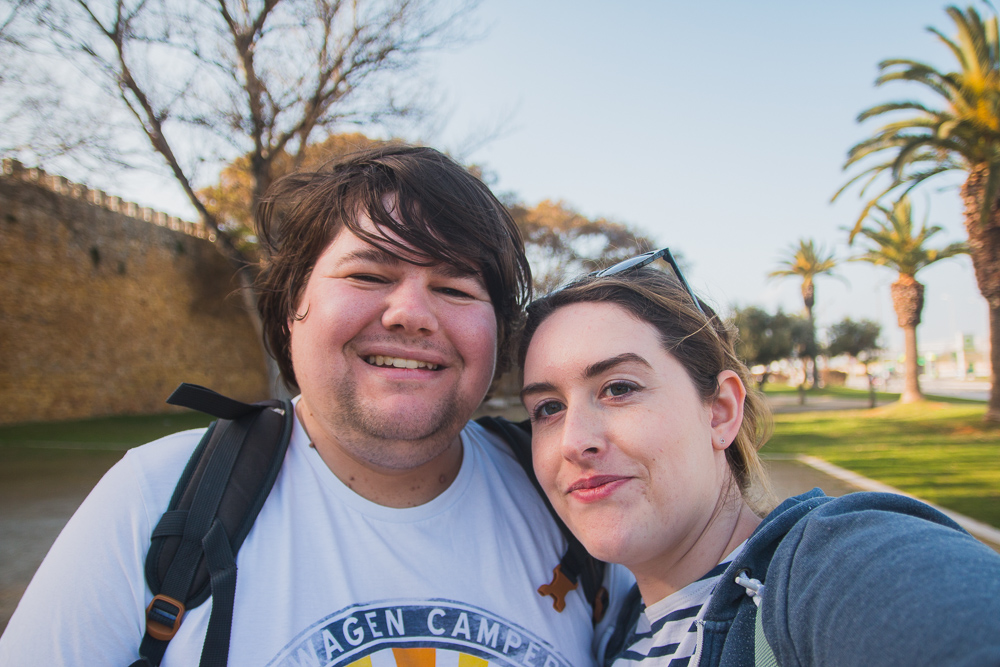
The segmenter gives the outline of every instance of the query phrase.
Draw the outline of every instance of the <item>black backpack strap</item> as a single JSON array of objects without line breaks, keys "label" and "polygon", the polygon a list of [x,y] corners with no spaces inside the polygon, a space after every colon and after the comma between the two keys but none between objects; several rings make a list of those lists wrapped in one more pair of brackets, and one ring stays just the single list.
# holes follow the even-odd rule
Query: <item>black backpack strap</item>
[{"label": "black backpack strap", "polygon": [[539,587],[538,594],[553,597],[553,607],[560,612],[565,608],[565,595],[582,584],[585,597],[593,609],[593,621],[595,625],[602,619],[608,607],[608,593],[603,584],[605,563],[590,555],[557,514],[541,487],[534,472],[531,456],[531,428],[529,420],[514,423],[500,417],[481,417],[475,421],[485,428],[500,436],[507,442],[567,541],[567,549],[560,562],[553,570],[553,581]]},{"label": "black backpack strap", "polygon": [[294,422],[293,407],[289,401],[268,401],[247,405],[196,385],[182,384],[166,402],[203,411],[220,418],[209,427],[185,468],[166,511],[155,528],[145,566],[146,580],[155,597],[147,609],[146,630],[139,651],[141,659],[133,665],[159,665],[169,642],[178,629],[186,611],[199,605],[212,595],[213,604],[201,660],[202,667],[227,663],[236,580],[236,555],[260,511],[280,471]]}]

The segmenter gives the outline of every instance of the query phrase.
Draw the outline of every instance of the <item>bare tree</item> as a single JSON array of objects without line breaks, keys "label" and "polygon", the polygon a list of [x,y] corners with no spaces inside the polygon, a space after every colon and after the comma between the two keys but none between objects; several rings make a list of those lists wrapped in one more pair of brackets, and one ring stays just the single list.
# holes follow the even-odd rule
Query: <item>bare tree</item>
[{"label": "bare tree", "polygon": [[98,89],[79,87],[79,80],[42,37],[41,22],[49,8],[39,0],[17,0],[13,2],[0,2],[0,93],[0,152],[30,164],[40,164],[68,157],[83,170],[124,166],[132,152],[121,142],[121,133],[108,122],[108,94]]},{"label": "bare tree", "polygon": [[[78,119],[95,110],[104,120],[102,127],[128,149],[145,148],[145,158],[155,156],[182,190],[204,225],[213,233],[219,250],[234,264],[244,287],[252,280],[253,260],[246,247],[236,244],[197,188],[223,165],[245,155],[248,161],[253,205],[274,181],[276,162],[291,159],[295,166],[303,162],[306,147],[345,125],[373,124],[421,114],[419,79],[399,75],[416,71],[424,52],[465,41],[476,0],[108,0],[26,0],[29,17],[21,22],[17,47],[37,58],[49,58],[75,70],[75,81],[58,105],[38,104],[44,110],[72,109]],[[260,327],[250,290],[242,290],[253,321]],[[140,141],[128,141],[122,123],[140,131]],[[130,162],[137,156],[121,154],[115,158]],[[83,145],[84,152],[98,144]]]},{"label": "bare tree", "polygon": [[640,253],[653,249],[655,245],[653,241],[628,225],[602,218],[588,219],[562,202],[554,202],[546,200],[530,208],[520,203],[509,203],[508,206],[524,238],[528,257],[532,266],[534,292],[539,295],[547,293],[562,283],[583,273],[606,267]]},{"label": "bare tree", "polygon": [[[0,47],[4,48],[21,46],[20,41],[15,35],[16,29],[16,23],[20,16],[30,4],[32,0],[16,0],[16,1],[4,4],[0,11]],[[3,83],[9,73],[5,70],[0,70],[0,83]]]},{"label": "bare tree", "polygon": [[[220,225],[245,254],[254,254],[257,241],[253,224],[254,181],[251,166],[250,156],[241,156],[220,170],[218,183],[199,189],[197,194]],[[273,159],[271,165],[271,178],[276,179],[300,169],[307,170],[320,169],[326,162],[360,149],[395,143],[397,141],[372,139],[358,132],[330,134],[323,141],[309,145],[297,155],[298,165],[292,156],[280,154]]]},{"label": "bare tree", "polygon": [[216,233],[221,251],[241,267],[248,259],[229,238],[196,190],[200,167],[215,167],[242,154],[249,157],[254,202],[259,199],[273,180],[273,162],[289,154],[298,165],[310,141],[320,140],[334,128],[350,123],[370,123],[419,112],[419,107],[397,88],[400,73],[416,67],[420,53],[457,41],[474,4],[446,5],[433,0],[117,0],[52,0],[36,14],[53,48],[103,91],[112,91],[186,195],[205,225]]}]

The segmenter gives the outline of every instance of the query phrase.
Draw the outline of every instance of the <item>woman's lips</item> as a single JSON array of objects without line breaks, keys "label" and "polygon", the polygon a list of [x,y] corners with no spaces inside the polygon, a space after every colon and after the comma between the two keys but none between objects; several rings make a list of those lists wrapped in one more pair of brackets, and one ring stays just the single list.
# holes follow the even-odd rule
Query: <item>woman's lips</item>
[{"label": "woman's lips", "polygon": [[607,498],[619,488],[629,481],[629,477],[617,475],[596,475],[577,480],[568,488],[568,494],[573,498],[584,503],[595,502]]}]

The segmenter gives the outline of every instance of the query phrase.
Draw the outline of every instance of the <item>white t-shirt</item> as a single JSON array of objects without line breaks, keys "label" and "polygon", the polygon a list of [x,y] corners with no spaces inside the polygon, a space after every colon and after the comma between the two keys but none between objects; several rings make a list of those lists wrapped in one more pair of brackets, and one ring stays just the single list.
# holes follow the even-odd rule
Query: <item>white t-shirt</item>
[{"label": "white t-shirt", "polygon": [[[238,571],[229,664],[291,667],[425,665],[576,667],[594,664],[591,611],[579,588],[568,595],[566,609],[560,614],[535,589],[548,581],[565,548],[564,540],[509,448],[474,422],[462,430],[463,462],[457,478],[442,495],[416,508],[393,509],[371,503],[350,490],[331,473],[297,421],[281,472],[237,558]],[[151,595],[142,572],[151,532],[168,505],[173,489],[202,431],[175,434],[128,452],[94,489],[59,536],[28,588],[0,641],[0,665],[128,665],[136,659]],[[198,665],[211,607],[211,599],[186,615],[161,664],[168,667]],[[619,599],[628,580],[617,572],[611,600]]]}]

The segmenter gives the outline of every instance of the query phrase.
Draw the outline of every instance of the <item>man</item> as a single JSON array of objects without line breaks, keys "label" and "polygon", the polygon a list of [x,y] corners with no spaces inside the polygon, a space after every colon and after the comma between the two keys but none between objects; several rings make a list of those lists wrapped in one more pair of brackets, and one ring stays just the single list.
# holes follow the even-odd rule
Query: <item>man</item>
[{"label": "man", "polygon": [[[301,391],[295,402],[296,422],[280,475],[240,551],[228,664],[309,665],[524,665],[576,667],[593,663],[591,610],[578,590],[568,594],[563,612],[536,592],[561,557],[565,542],[526,476],[502,441],[468,419],[509,359],[531,275],[512,218],[484,185],[442,154],[427,148],[391,147],[351,156],[320,173],[295,174],[277,183],[257,213],[263,261],[257,294],[267,344],[289,385]],[[202,432],[186,432],[131,451],[102,480],[64,530],[28,588],[0,643],[0,664],[127,665],[135,660],[151,595],[142,573],[151,535]],[[199,661],[212,601],[188,611],[161,664],[192,665]]]}]

